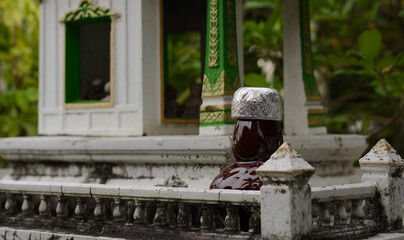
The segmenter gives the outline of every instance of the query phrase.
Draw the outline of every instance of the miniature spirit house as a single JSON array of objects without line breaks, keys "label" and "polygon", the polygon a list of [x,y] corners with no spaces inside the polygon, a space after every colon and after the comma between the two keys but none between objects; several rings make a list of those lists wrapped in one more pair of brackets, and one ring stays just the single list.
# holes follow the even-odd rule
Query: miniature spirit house
[{"label": "miniature spirit house", "polygon": [[[0,139],[0,155],[12,163],[12,172],[0,182],[0,235],[8,239],[93,239],[97,236],[154,239],[308,239],[339,239],[351,236],[367,236],[378,231],[401,229],[403,192],[399,185],[404,162],[386,141],[381,141],[359,162],[365,173],[362,183],[316,188],[312,188],[307,183],[314,172],[310,184],[319,185],[352,182],[353,163],[366,148],[366,136],[327,134],[324,124],[325,116],[313,72],[310,37],[308,0],[284,0],[284,137],[279,127],[278,150],[256,170],[263,184],[260,191],[208,190],[213,178],[235,161],[232,155],[232,133],[236,120],[231,117],[233,94],[241,85],[243,77],[241,0],[43,0],[41,4],[39,133],[38,137]],[[269,107],[265,102],[253,97],[248,106]],[[187,69],[186,74],[176,71],[178,64]],[[283,119],[280,106],[276,121]],[[262,88],[256,92],[278,92]],[[186,54],[178,51],[185,46]],[[243,121],[243,114],[236,115]],[[281,106],[279,93],[277,103]]]},{"label": "miniature spirit house", "polygon": [[[151,185],[163,184],[166,179],[175,175],[186,181],[189,186],[208,187],[213,177],[234,160],[231,154],[232,135],[235,122],[231,117],[232,96],[243,80],[242,41],[242,0],[236,0],[83,0],[43,0],[41,4],[40,65],[39,137],[6,139],[6,148],[1,147],[3,156],[11,161],[33,161],[20,165],[15,163],[12,178],[41,179],[46,175],[48,180],[68,175],[75,182],[99,182],[110,184],[127,182]],[[366,137],[355,135],[328,135],[324,126],[325,116],[313,73],[310,38],[308,1],[286,0],[284,4],[284,73],[284,123],[285,141],[290,142],[304,158],[316,167],[316,176],[325,177],[333,174],[342,182],[352,181],[345,175],[353,175],[352,162],[359,157],[366,147]],[[23,174],[30,164],[41,164],[37,171]],[[59,161],[66,163],[65,170],[55,171]],[[84,168],[77,174],[69,173],[70,169]],[[101,167],[110,174],[96,173]],[[178,64],[186,70],[178,73]],[[185,53],[178,49],[186,49]]]}]

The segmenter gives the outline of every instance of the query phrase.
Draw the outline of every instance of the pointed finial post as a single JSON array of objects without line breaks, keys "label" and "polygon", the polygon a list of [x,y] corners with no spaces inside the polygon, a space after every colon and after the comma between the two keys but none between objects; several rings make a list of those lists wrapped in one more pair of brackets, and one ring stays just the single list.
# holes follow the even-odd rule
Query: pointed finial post
[{"label": "pointed finial post", "polygon": [[297,153],[289,144],[285,142],[278,149],[261,167],[256,170],[264,185],[260,188],[261,194],[261,235],[262,239],[310,239],[311,233],[311,188],[308,182],[315,169],[303,159]]},{"label": "pointed finial post", "polygon": [[404,192],[404,188],[402,176],[404,169],[404,160],[398,155],[396,151],[385,139],[381,139],[366,155],[359,160],[360,166],[363,173],[362,178],[362,182],[371,183],[375,183],[380,194],[380,201],[384,211],[385,225],[385,230],[396,230],[402,228],[402,224]]}]

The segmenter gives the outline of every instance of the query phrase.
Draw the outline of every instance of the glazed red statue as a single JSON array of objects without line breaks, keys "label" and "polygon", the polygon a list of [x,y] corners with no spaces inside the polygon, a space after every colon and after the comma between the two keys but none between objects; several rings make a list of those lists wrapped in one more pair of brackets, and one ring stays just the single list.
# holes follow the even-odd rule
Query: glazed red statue
[{"label": "glazed red statue", "polygon": [[234,129],[232,151],[236,162],[214,178],[209,189],[225,189],[248,190],[259,190],[262,184],[255,170],[263,164],[279,147],[283,142],[282,132],[279,123],[282,119],[282,101],[279,92],[270,88],[241,88],[235,92],[233,99],[232,112],[232,117],[238,119]]}]

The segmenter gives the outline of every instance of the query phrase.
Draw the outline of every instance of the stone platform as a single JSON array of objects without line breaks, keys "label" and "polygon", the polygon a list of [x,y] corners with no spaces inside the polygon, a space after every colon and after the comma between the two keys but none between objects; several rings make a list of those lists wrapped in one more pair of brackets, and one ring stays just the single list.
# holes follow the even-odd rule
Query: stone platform
[{"label": "stone platform", "polygon": [[[59,136],[41,136],[39,137],[10,138],[0,139],[0,154],[5,160],[10,161],[13,165],[12,173],[6,176],[7,179],[30,181],[50,181],[65,182],[98,183],[117,185],[124,184],[152,186],[164,185],[167,179],[176,176],[177,184],[185,184],[189,187],[198,187],[207,188],[212,180],[220,171],[233,162],[231,151],[232,141],[231,136],[157,136],[135,137],[93,137]],[[332,179],[337,179],[338,184],[354,182],[357,178],[353,164],[367,148],[366,136],[354,135],[319,135],[315,136],[285,136],[284,140],[290,143],[299,154],[317,169],[311,185],[316,186],[324,185],[324,180],[330,184],[335,184]]]}]

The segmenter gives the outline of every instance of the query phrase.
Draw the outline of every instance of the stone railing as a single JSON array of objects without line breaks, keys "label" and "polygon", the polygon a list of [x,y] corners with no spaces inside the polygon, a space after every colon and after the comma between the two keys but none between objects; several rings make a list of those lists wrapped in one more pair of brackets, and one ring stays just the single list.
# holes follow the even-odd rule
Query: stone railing
[{"label": "stone railing", "polygon": [[361,183],[357,184],[339,185],[333,186],[312,188],[312,237],[319,239],[330,238],[331,235],[335,239],[343,239],[349,236],[354,236],[358,237],[358,235],[366,236],[378,230],[380,219],[380,205],[377,198],[377,188],[376,184],[370,183]]},{"label": "stone railing", "polygon": [[376,184],[363,183],[361,184],[354,184],[335,186],[312,188],[312,219],[313,227],[317,227],[341,225],[348,225],[352,223],[363,223],[366,219],[365,209],[368,211],[372,206],[372,202],[376,195]]},{"label": "stone railing", "polygon": [[176,236],[181,235],[185,239],[193,237],[197,231],[201,238],[208,234],[212,239],[217,235],[224,235],[229,236],[236,235],[240,237],[253,238],[259,234],[260,228],[260,222],[259,191],[209,190],[178,188],[149,187],[145,188],[137,187],[121,187],[96,184],[76,184],[66,183],[56,184],[32,183],[12,181],[0,181],[2,224],[37,228],[56,229],[76,231],[107,236],[140,234],[147,236],[164,238],[171,235]]},{"label": "stone railing", "polygon": [[285,142],[257,171],[263,183],[261,190],[261,238],[266,239],[349,239],[353,236],[362,237],[373,234],[378,231],[390,231],[402,228],[404,185],[402,174],[404,170],[404,161],[385,140],[381,140],[359,161],[363,172],[362,183],[318,188],[310,188],[308,181],[315,169],[306,162]]},{"label": "stone railing", "polygon": [[404,169],[404,161],[385,140],[381,140],[373,149],[359,161],[363,172],[362,183],[312,188],[307,184],[315,169],[306,162],[286,143],[281,146],[263,166],[256,170],[264,184],[260,191],[214,190],[154,187],[120,187],[100,184],[40,183],[27,183],[15,181],[0,181],[0,223],[4,226],[16,226],[36,229],[41,228],[107,236],[131,237],[163,239],[333,239],[345,239],[365,237],[380,231],[390,231],[402,228],[404,186],[402,176]]}]

